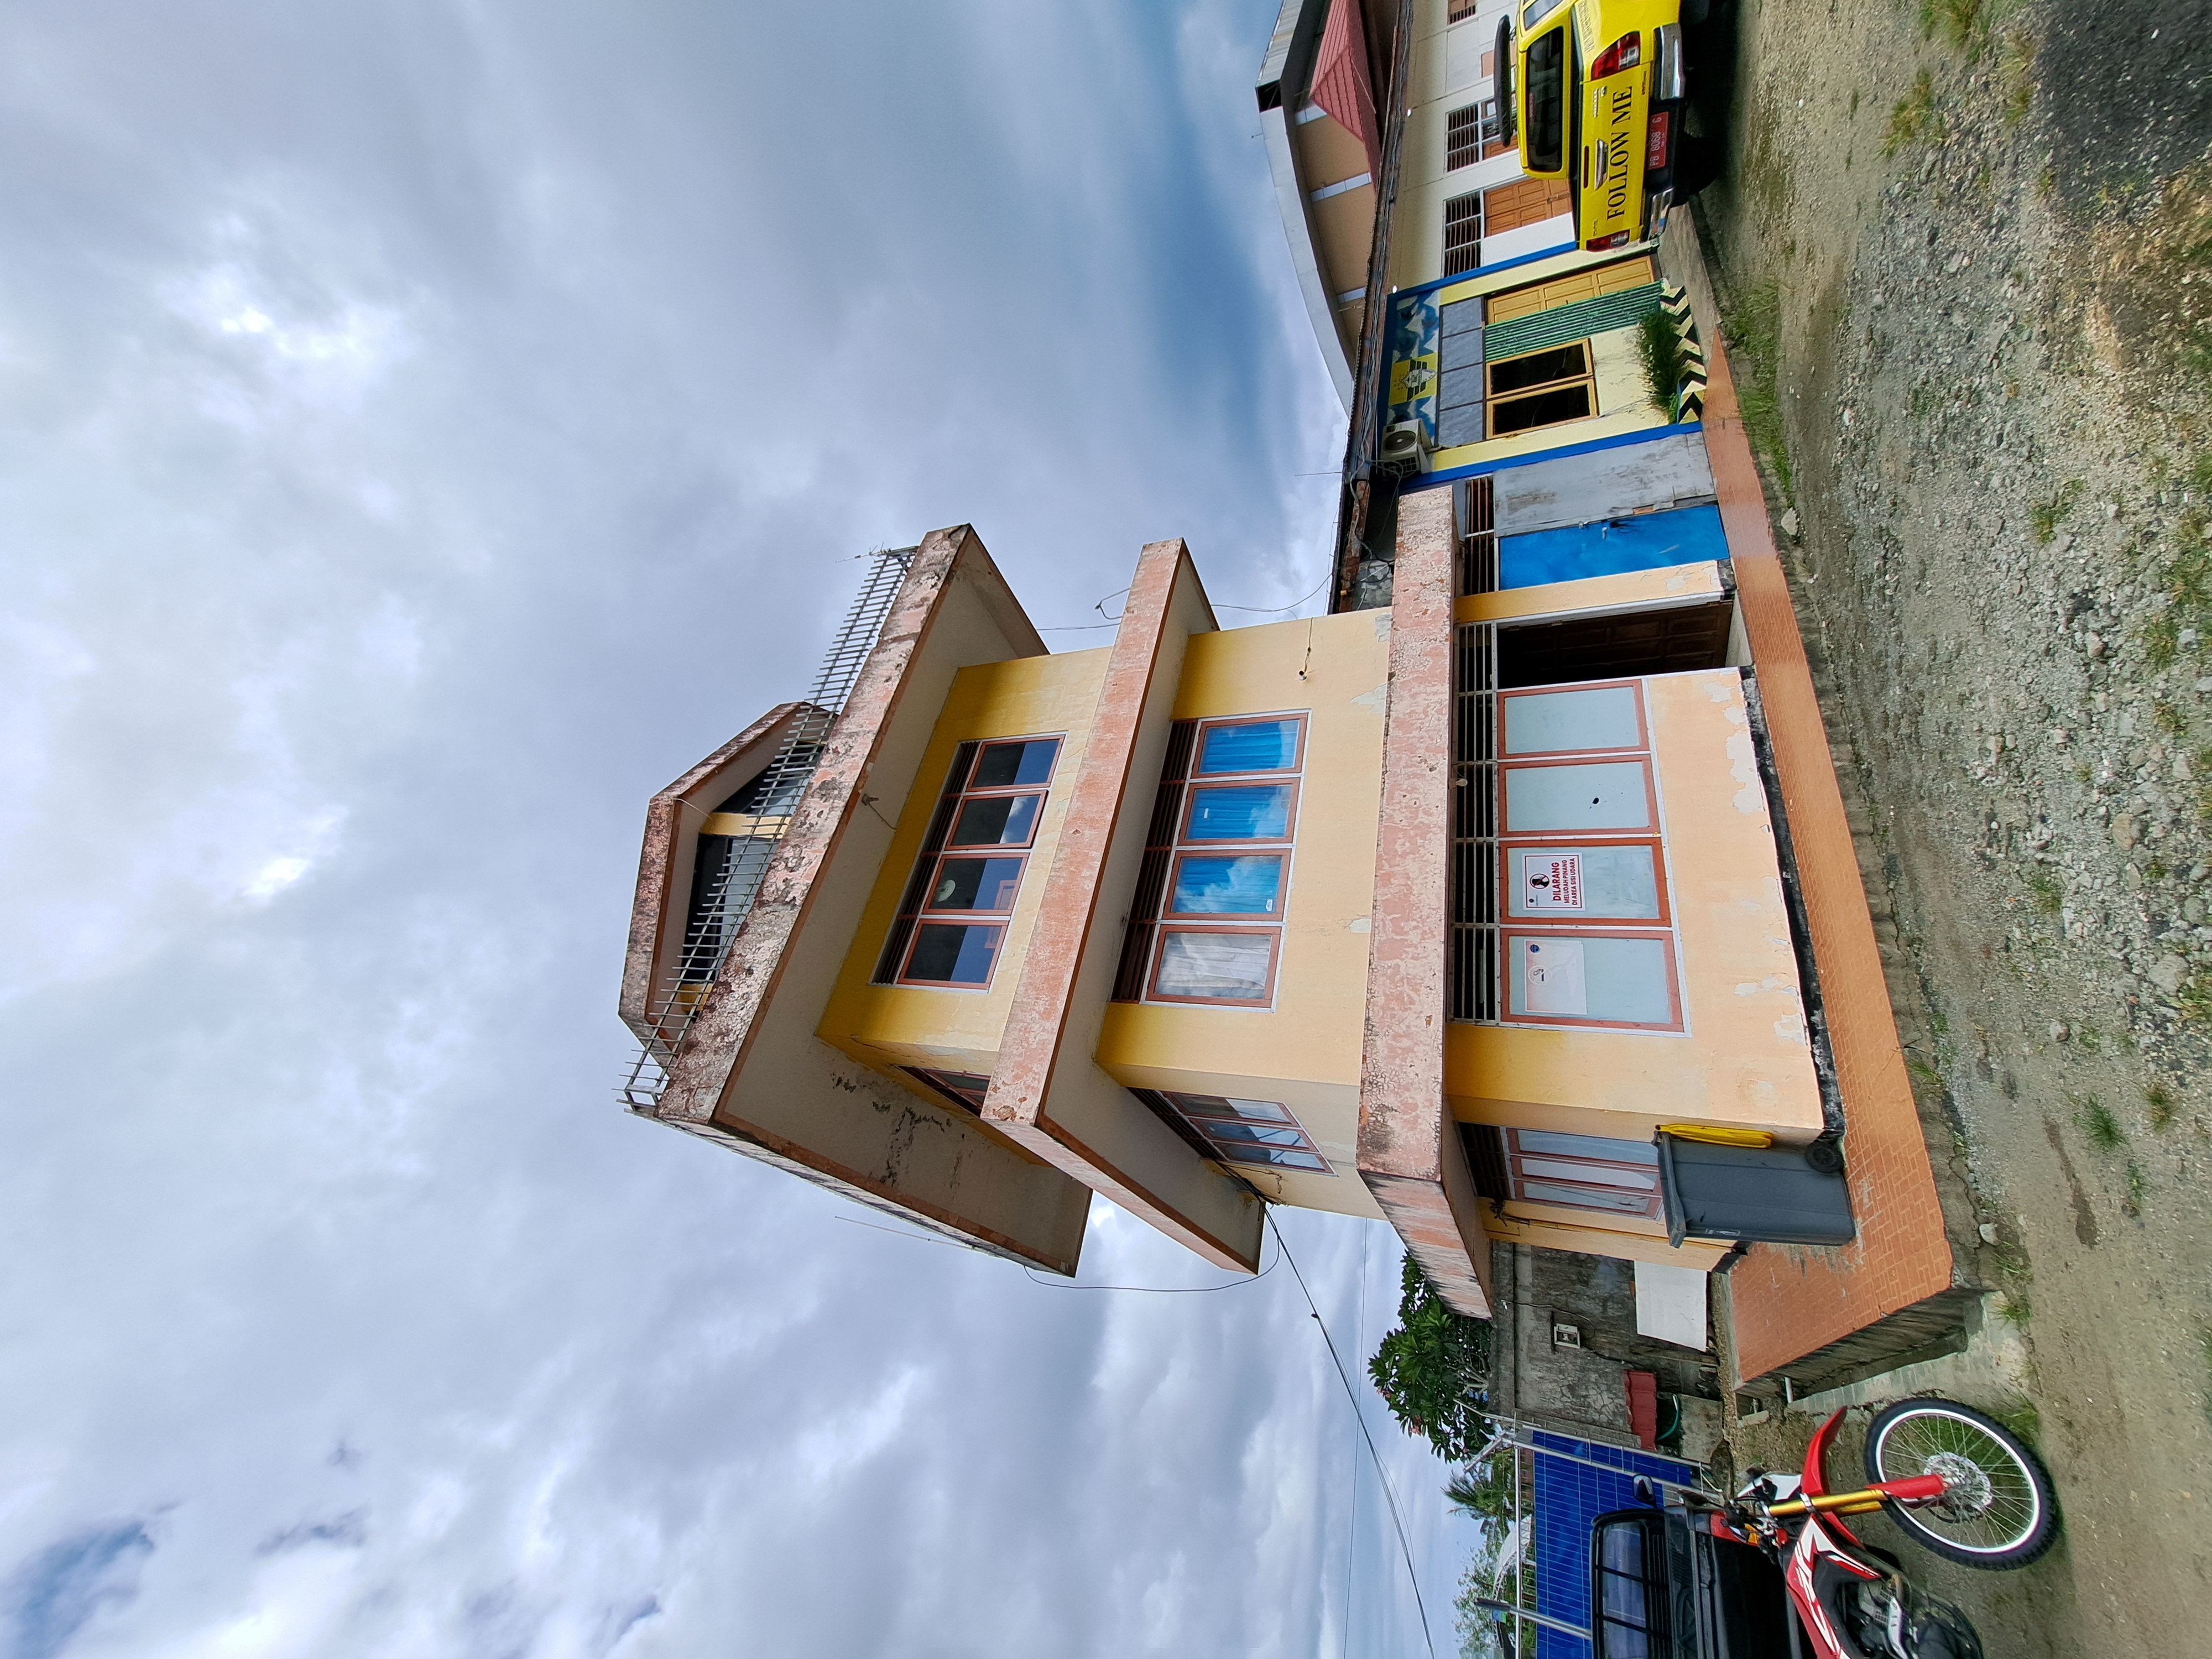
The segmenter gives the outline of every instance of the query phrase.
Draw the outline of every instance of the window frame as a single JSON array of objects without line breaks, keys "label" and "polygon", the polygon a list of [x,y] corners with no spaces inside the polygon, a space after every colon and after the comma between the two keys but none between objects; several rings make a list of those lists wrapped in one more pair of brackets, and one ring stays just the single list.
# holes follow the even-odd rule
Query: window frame
[{"label": "window frame", "polygon": [[[1545,841],[1663,839],[1655,764],[1650,751],[1611,750],[1516,757],[1510,762],[1501,758],[1498,763],[1498,838],[1502,842],[1530,842]],[[1516,829],[1510,824],[1507,815],[1510,806],[1509,776],[1512,772],[1565,767],[1637,763],[1642,766],[1646,802],[1646,822],[1644,825],[1605,829],[1567,826],[1542,829]]]},{"label": "window frame", "polygon": [[[1280,923],[1289,878],[1290,851],[1286,845],[1279,851],[1271,844],[1256,848],[1248,843],[1230,843],[1226,851],[1207,850],[1218,843],[1194,845],[1179,843],[1173,853],[1162,900],[1161,918],[1163,921],[1194,921],[1229,925],[1238,922]],[[1192,858],[1273,858],[1279,866],[1273,911],[1264,913],[1210,911],[1181,911],[1173,908],[1182,868]]]},{"label": "window frame", "polygon": [[[1602,413],[1595,392],[1595,355],[1590,337],[1584,337],[1577,340],[1559,342],[1485,364],[1485,429],[1486,438],[1513,437],[1582,420],[1595,419]],[[1565,348],[1580,347],[1583,368],[1580,373],[1516,388],[1494,397],[1490,391],[1491,377],[1500,366]],[[1508,407],[1577,387],[1584,389],[1586,407],[1581,414],[1564,416],[1501,432],[1498,428],[1498,416]]]},{"label": "window frame", "polygon": [[[1194,775],[1188,787],[1177,830],[1176,852],[1189,848],[1286,846],[1294,840],[1297,825],[1300,779],[1290,774],[1214,774],[1200,783]],[[1290,791],[1284,829],[1281,834],[1255,836],[1194,838],[1189,828],[1200,794],[1212,790],[1278,787]]]},{"label": "window frame", "polygon": [[[1663,842],[1655,826],[1650,831],[1634,835],[1585,836],[1578,833],[1546,837],[1523,834],[1500,840],[1498,864],[1499,894],[1498,914],[1500,927],[1528,931],[1581,931],[1591,923],[1612,923],[1633,930],[1672,930],[1674,922]],[[1553,850],[1566,853],[1612,849],[1629,846],[1645,846],[1651,852],[1658,915],[1655,917],[1623,916],[1589,908],[1574,911],[1561,909],[1525,914],[1514,909],[1517,887],[1513,868],[1516,856],[1535,850]]]},{"label": "window frame", "polygon": [[966,1092],[947,1080],[954,1077],[980,1077],[985,1086],[982,1092],[987,1094],[991,1078],[987,1074],[952,1072],[945,1069],[908,1066],[899,1068],[908,1077],[920,1082],[934,1093],[958,1109],[981,1117],[983,1103],[981,1098],[969,1099]]},{"label": "window frame", "polygon": [[[1267,1007],[1273,1005],[1279,966],[1282,929],[1279,921],[1260,925],[1219,925],[1200,926],[1163,921],[1159,926],[1146,984],[1146,1000],[1161,1004],[1243,1008]],[[1262,994],[1250,998],[1187,994],[1162,991],[1158,985],[1160,973],[1164,965],[1169,937],[1187,934],[1210,935],[1234,934],[1267,939],[1269,946]]]},{"label": "window frame", "polygon": [[[1242,779],[1294,779],[1302,774],[1307,740],[1307,716],[1303,711],[1206,718],[1195,722],[1188,783],[1194,788],[1208,787],[1216,781]],[[1206,740],[1210,732],[1228,726],[1293,723],[1297,730],[1291,764],[1281,767],[1208,773],[1203,769]]]},{"label": "window frame", "polygon": [[[1338,1172],[1295,1114],[1284,1103],[1251,1099],[1247,1103],[1269,1107],[1283,1115],[1278,1122],[1206,1115],[1194,1110],[1188,1103],[1193,1100],[1234,1100],[1246,1097],[1200,1094],[1194,1091],[1160,1091],[1158,1095],[1207,1147],[1217,1162],[1249,1168],[1259,1168],[1334,1176]],[[1270,1150],[1310,1157],[1319,1168],[1255,1157],[1238,1157],[1237,1151],[1259,1151],[1261,1144],[1219,1139],[1206,1132],[1206,1125],[1211,1122],[1250,1123],[1272,1131],[1293,1133],[1299,1139],[1294,1146],[1273,1146]]]},{"label": "window frame", "polygon": [[[1650,752],[1651,746],[1649,715],[1639,680],[1632,678],[1610,679],[1501,690],[1497,701],[1497,754],[1501,763],[1520,763],[1524,758],[1597,757]],[[1512,699],[1532,696],[1559,695],[1625,687],[1631,691],[1637,716],[1638,738],[1633,744],[1589,749],[1530,750],[1517,754],[1508,748],[1506,707]]]},{"label": "window frame", "polygon": [[[1066,746],[1066,732],[963,739],[936,802],[872,983],[936,991],[988,993],[994,984],[1050,798],[1052,782]],[[988,927],[996,931],[990,947],[990,969],[980,981],[928,979],[915,975],[910,969],[924,930],[931,927]],[[934,908],[932,901],[950,861],[992,859],[1013,860],[1018,866],[1003,909]],[[957,843],[951,839],[971,802],[1034,796],[1037,803],[1022,842]],[[988,751],[995,747],[1050,742],[1054,747],[1043,781],[975,787],[972,782]]]},{"label": "window frame", "polygon": [[[1501,921],[1499,931],[1506,976],[1501,1004],[1502,1024],[1553,1029],[1679,1033],[1686,1030],[1678,940],[1673,928],[1652,926],[1517,926]],[[1613,938],[1657,943],[1664,965],[1669,1018],[1664,1022],[1618,1020],[1595,1017],[1534,1012],[1515,1008],[1513,975],[1520,970],[1515,945],[1522,939],[1571,939],[1580,940]]]},{"label": "window frame", "polygon": [[[1586,1208],[1589,1212],[1656,1219],[1663,1215],[1663,1181],[1656,1156],[1650,1164],[1527,1149],[1521,1145],[1521,1130],[1509,1127],[1503,1131],[1508,1188],[1511,1202],[1560,1208]],[[1650,1188],[1594,1182],[1577,1182],[1574,1177],[1545,1174],[1528,1175],[1522,1161],[1528,1157],[1631,1171],[1649,1178]],[[1641,1212],[1616,1206],[1577,1206],[1525,1194],[1525,1183],[1531,1179],[1558,1186],[1577,1188],[1596,1194],[1647,1193],[1646,1206]]]}]

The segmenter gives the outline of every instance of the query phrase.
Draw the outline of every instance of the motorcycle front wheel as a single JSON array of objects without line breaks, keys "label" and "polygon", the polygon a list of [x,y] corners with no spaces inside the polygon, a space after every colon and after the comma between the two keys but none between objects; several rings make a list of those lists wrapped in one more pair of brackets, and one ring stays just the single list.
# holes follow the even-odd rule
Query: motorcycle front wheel
[{"label": "motorcycle front wheel", "polygon": [[1880,1483],[1927,1474],[1942,1474],[1950,1490],[1935,1504],[1907,1504],[1885,1499],[1884,1510],[1914,1541],[1946,1559],[1978,1568],[2001,1570],[2024,1566],[2042,1556],[2055,1540],[2058,1517],[2051,1480],[2035,1454],[2011,1431],[1982,1413],[1949,1401],[1922,1397],[1896,1402],[1878,1413],[1868,1428],[1864,1462],[1869,1480]]}]

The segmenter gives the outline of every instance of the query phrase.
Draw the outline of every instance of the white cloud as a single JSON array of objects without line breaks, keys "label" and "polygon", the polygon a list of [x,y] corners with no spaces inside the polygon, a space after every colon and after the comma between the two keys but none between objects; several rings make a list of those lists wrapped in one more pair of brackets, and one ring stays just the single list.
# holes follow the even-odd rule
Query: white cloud
[{"label": "white cloud", "polygon": [[[619,1113],[612,994],[646,796],[809,676],[861,549],[974,520],[1042,622],[1080,621],[1152,537],[1184,533],[1224,602],[1284,603],[1310,586],[1328,527],[1333,402],[1297,307],[1247,111],[1273,10],[1260,3],[1113,16],[1035,7],[738,13],[658,0],[620,12],[319,7],[258,18],[250,52],[190,9],[139,10],[119,33],[96,8],[40,0],[0,21],[10,135],[41,163],[0,180],[29,253],[0,280],[0,554],[11,586],[0,672],[0,929],[14,940],[0,1009],[20,1109],[0,1118],[0,1304],[11,1339],[0,1427],[0,1569],[75,1586],[69,1629],[1,1607],[0,1654],[813,1655],[1337,1653],[1351,1497],[1348,1408],[1287,1271],[1213,1295],[1161,1297],[1039,1286],[1001,1262],[860,1227],[825,1194]],[[1285,1226],[1341,1341],[1372,1346],[1394,1299],[1394,1256],[1355,1224],[1292,1217]],[[1405,1650],[1413,1627],[1368,1477],[1352,1564],[1352,1650]],[[1208,1285],[1221,1275],[1102,1204],[1084,1267],[1086,1283]],[[1419,1522],[1432,1616],[1457,1565],[1426,1454],[1394,1430],[1383,1442]]]}]

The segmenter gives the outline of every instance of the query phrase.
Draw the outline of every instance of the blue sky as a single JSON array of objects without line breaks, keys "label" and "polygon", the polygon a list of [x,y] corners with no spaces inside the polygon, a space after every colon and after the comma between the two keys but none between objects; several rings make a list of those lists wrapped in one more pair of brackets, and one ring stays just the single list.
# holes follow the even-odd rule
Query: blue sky
[{"label": "blue sky", "polygon": [[[1251,109],[1267,6],[341,4],[25,0],[0,18],[0,205],[12,230],[0,273],[0,1025],[10,1078],[0,1138],[0,1656],[988,1656],[1413,1653],[1419,1626],[1349,1408],[1288,1271],[1212,1295],[1152,1296],[1039,1285],[1009,1265],[903,1236],[806,1185],[623,1115],[611,1098],[626,1042],[611,1010],[645,798],[771,703],[801,691],[869,548],[973,521],[1042,625],[1091,623],[1147,538],[1185,535],[1218,601],[1282,607],[1320,582],[1342,423],[1297,298]],[[1285,1228],[1346,1354],[1371,1350],[1395,1305],[1397,1254],[1385,1231],[1292,1215]],[[1367,1396],[1447,1650],[1449,1589],[1473,1537],[1442,1509],[1439,1468]],[[1102,1207],[1082,1281],[1193,1287],[1222,1276]]]}]

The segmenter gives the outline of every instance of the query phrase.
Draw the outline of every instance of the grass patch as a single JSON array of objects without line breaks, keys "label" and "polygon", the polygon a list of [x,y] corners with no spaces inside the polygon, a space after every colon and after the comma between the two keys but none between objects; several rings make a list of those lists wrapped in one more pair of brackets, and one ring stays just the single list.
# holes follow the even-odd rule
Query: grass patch
[{"label": "grass patch", "polygon": [[2048,544],[2055,539],[2060,524],[2069,512],[2083,488],[2083,480],[2069,479],[2057,493],[2046,501],[2035,504],[2031,510],[2031,522],[2035,540],[2040,544]]},{"label": "grass patch", "polygon": [[1786,495],[1794,495],[1794,479],[1784,438],[1779,392],[1781,302],[1778,283],[1769,280],[1746,290],[1737,305],[1724,313],[1723,325],[1729,342],[1745,370],[1737,381],[1739,403],[1746,429],[1755,448],[1766,454]]},{"label": "grass patch", "polygon": [[2129,1214],[2139,1217],[2148,1188],[2147,1176],[2138,1164],[2131,1160],[2126,1168],[2125,1177],[2128,1196],[2126,1202]]},{"label": "grass patch", "polygon": [[2025,1289],[2014,1287],[2002,1291],[1998,1296],[1996,1310],[1998,1316],[2016,1329],[2025,1330],[2032,1316],[2032,1304],[2030,1296]]},{"label": "grass patch", "polygon": [[2036,40],[2027,29],[2014,29],[2007,35],[2001,76],[2003,87],[2003,116],[2008,127],[2017,126],[2032,111],[2034,86],[2033,73],[2036,52]]},{"label": "grass patch", "polygon": [[1919,75],[1909,96],[1894,105],[1886,133],[1883,155],[1889,157],[1923,142],[1933,141],[1940,136],[1941,122],[1936,110],[1931,74],[1923,69]]},{"label": "grass patch", "polygon": [[1931,38],[1940,31],[1947,36],[1954,46],[1965,47],[1980,33],[1984,21],[1984,0],[1922,0],[1920,13],[1923,38]]},{"label": "grass patch", "polygon": [[2176,996],[2177,1006],[2184,1018],[2191,1021],[2201,1022],[2212,1018],[2212,977],[2201,969],[2185,983]]},{"label": "grass patch", "polygon": [[2093,1146],[2101,1152],[2111,1153],[2125,1145],[2127,1138],[2116,1115],[2094,1096],[2074,1097],[2076,1125]]},{"label": "grass patch", "polygon": [[2145,623],[2139,630],[2139,640],[2147,665],[2154,672],[2163,672],[2172,666],[2179,654],[2179,623],[2171,611],[2161,611]]},{"label": "grass patch", "polygon": [[2033,1402],[2021,1400],[2002,1407],[1990,1408],[1989,1414],[2033,1449],[2039,1442],[2040,1423],[2039,1413]]},{"label": "grass patch", "polygon": [[2162,1132],[2170,1127],[2175,1115],[2177,1102],[2173,1092],[2163,1083],[2154,1083],[2144,1089],[2147,1121],[2154,1131]]},{"label": "grass patch", "polygon": [[2039,911],[2050,915],[2058,915],[2063,906],[2063,890],[2059,882],[2046,870],[2037,870],[2026,879]]},{"label": "grass patch", "polygon": [[2188,729],[2187,717],[2173,704],[2161,700],[2154,703],[2154,721],[2160,731],[2170,737],[2179,738],[2185,736]]},{"label": "grass patch", "polygon": [[1650,399],[1671,422],[1676,416],[1678,395],[1684,376],[1685,346],[1680,331],[1665,311],[1656,308],[1646,313],[1641,321],[1639,343],[1642,365]]}]

